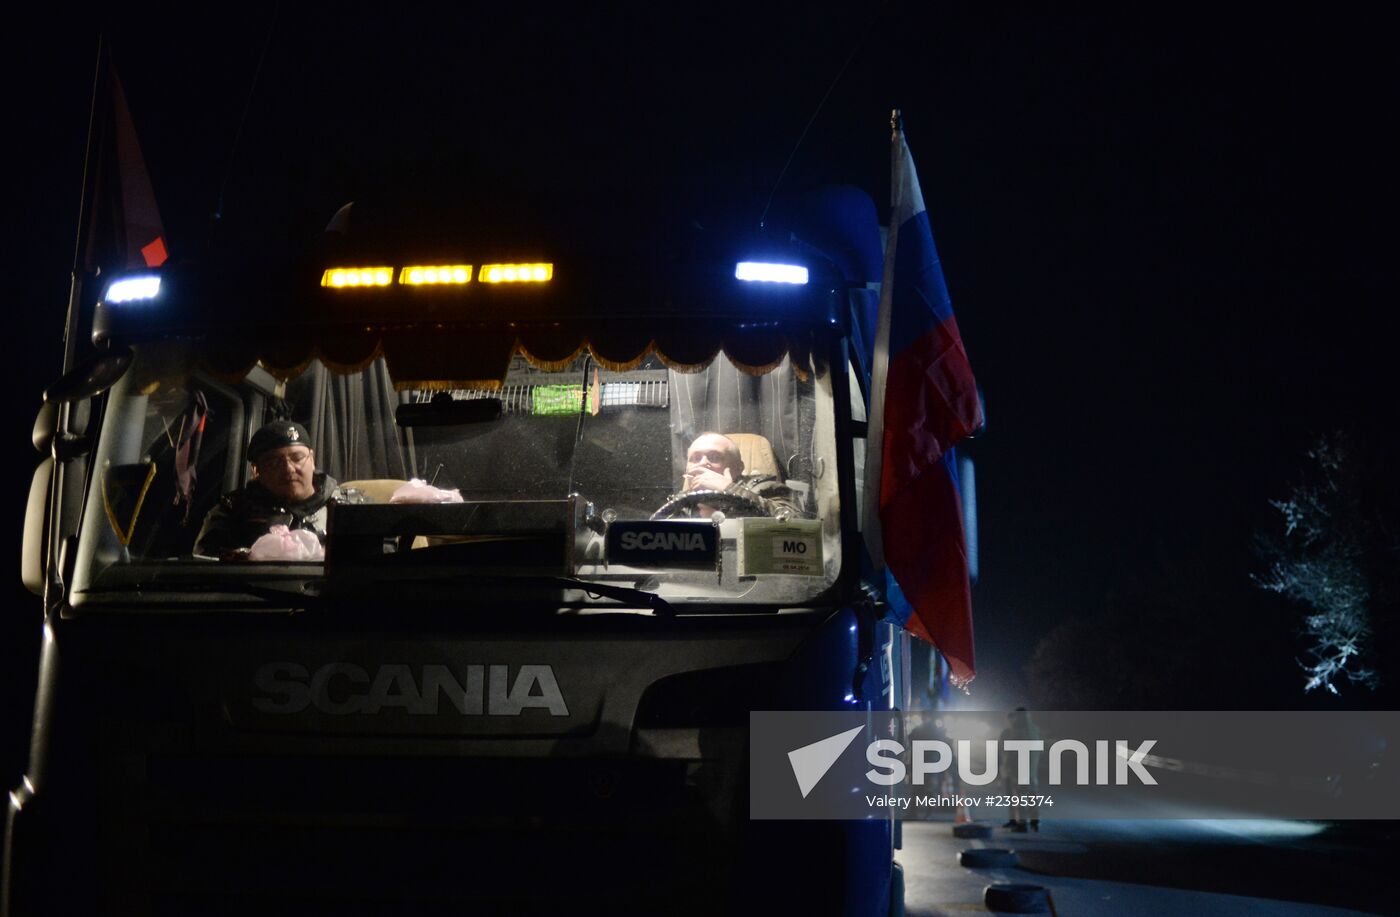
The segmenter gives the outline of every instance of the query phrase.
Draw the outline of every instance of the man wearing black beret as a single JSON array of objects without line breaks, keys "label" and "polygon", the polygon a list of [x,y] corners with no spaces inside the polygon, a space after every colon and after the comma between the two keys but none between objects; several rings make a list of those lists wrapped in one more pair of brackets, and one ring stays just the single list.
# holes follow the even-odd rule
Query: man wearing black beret
[{"label": "man wearing black beret", "polygon": [[274,525],[285,525],[292,529],[307,529],[324,541],[327,504],[339,497],[337,482],[323,472],[316,471],[314,450],[310,448],[310,438],[304,426],[289,420],[275,420],[261,427],[250,440],[246,456],[253,467],[253,476],[242,489],[225,495],[206,517],[195,545],[194,554],[212,557],[232,557],[244,552]]}]

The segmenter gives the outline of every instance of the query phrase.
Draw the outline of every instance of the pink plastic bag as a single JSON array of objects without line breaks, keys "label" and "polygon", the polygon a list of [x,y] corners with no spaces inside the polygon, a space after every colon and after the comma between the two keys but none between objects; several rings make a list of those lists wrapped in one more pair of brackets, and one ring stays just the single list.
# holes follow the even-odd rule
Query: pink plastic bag
[{"label": "pink plastic bag", "polygon": [[322,561],[324,557],[324,550],[316,535],[304,529],[291,530],[285,525],[273,525],[267,533],[254,542],[249,553],[249,559],[257,561]]},{"label": "pink plastic bag", "polygon": [[390,499],[390,504],[426,504],[459,503],[465,502],[458,489],[444,490],[428,484],[421,479],[414,478],[395,490]]}]

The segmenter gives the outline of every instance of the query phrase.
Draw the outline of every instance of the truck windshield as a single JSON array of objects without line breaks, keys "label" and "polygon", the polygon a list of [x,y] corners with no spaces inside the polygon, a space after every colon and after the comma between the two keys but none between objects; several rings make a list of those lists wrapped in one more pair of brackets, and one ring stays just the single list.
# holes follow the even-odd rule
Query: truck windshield
[{"label": "truck windshield", "polygon": [[[297,376],[280,381],[258,364],[237,380],[204,371],[189,344],[160,343],[138,346],[131,370],[109,393],[87,495],[74,581],[74,604],[179,601],[238,592],[231,583],[268,593],[288,578],[310,583],[342,574],[412,589],[448,577],[506,582],[559,577],[644,590],[672,603],[802,604],[832,587],[840,569],[840,531],[832,393],[827,366],[795,366],[789,357],[760,376],[736,367],[722,353],[699,372],[678,372],[653,355],[632,368],[605,368],[585,352],[569,361],[540,368],[516,354],[502,385],[444,382],[421,388],[398,387],[383,357],[358,368],[311,361]],[[246,453],[251,434],[272,420],[295,421],[308,433],[316,493],[327,498],[327,512],[304,518],[260,487]],[[211,513],[227,511],[254,493],[261,498],[255,518],[311,530],[327,547],[326,561],[259,561],[205,549],[199,533]],[[480,412],[435,411],[447,402],[483,402]],[[576,604],[612,601],[579,589]]]}]

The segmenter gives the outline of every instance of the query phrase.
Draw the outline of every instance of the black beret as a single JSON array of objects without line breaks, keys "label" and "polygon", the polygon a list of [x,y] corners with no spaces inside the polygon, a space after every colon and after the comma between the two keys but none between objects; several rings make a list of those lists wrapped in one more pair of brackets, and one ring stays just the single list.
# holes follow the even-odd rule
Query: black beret
[{"label": "black beret", "polygon": [[301,445],[311,448],[310,436],[303,426],[295,422],[287,420],[277,420],[266,424],[254,433],[249,443],[247,454],[249,462],[255,463],[263,455],[272,450],[294,445]]}]

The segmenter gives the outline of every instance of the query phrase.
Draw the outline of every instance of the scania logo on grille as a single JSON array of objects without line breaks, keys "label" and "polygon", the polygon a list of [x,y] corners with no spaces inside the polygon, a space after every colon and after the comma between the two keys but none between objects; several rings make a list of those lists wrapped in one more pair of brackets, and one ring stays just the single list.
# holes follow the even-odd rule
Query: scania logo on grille
[{"label": "scania logo on grille", "polygon": [[447,711],[469,716],[519,716],[529,709],[546,709],[551,716],[570,715],[550,665],[523,665],[515,667],[513,680],[508,665],[465,665],[465,679],[460,680],[449,666],[438,664],[412,666],[405,664],[383,664],[372,672],[357,664],[332,661],[313,670],[297,662],[269,662],[255,671],[252,707],[263,714],[296,714],[311,708],[328,715],[375,714],[396,708],[412,715],[437,715],[445,701]]}]

